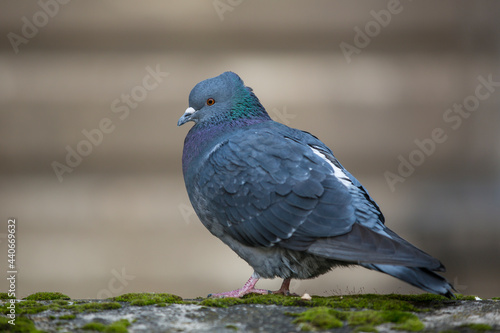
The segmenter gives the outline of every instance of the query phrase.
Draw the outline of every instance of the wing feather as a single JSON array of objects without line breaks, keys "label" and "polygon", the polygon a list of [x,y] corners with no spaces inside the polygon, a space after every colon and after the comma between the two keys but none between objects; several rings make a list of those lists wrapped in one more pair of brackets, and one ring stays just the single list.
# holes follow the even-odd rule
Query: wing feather
[{"label": "wing feather", "polygon": [[[327,147],[310,134],[282,126],[282,131],[276,130],[244,131],[238,135],[230,137],[210,153],[204,166],[204,174],[200,180],[202,196],[220,224],[229,235],[248,246],[272,246],[277,245],[292,249],[310,247],[317,239],[347,234],[355,223],[380,223],[381,212],[371,200],[362,207],[364,211],[359,211],[359,202],[365,200],[368,195],[356,179],[352,180],[352,186],[348,187],[345,180],[339,179],[331,165],[331,161],[335,161],[337,169],[344,170]],[[347,171],[344,176],[352,177]]]}]

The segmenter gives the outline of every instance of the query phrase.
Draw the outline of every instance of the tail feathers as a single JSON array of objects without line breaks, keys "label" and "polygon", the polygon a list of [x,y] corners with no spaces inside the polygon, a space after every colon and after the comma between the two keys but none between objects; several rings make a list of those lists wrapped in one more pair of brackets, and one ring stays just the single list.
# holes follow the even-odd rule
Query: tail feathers
[{"label": "tail feathers", "polygon": [[307,249],[308,252],[326,258],[358,264],[394,265],[412,267],[425,267],[434,271],[444,271],[444,267],[439,260],[422,251],[403,239],[387,228],[380,232],[377,232],[356,222],[352,227],[351,231],[343,235],[316,239]]},{"label": "tail feathers", "polygon": [[398,266],[394,265],[370,264],[361,264],[363,267],[385,273],[408,283],[412,285],[428,292],[445,296],[449,298],[455,298],[453,293],[454,287],[442,276],[426,268]]}]

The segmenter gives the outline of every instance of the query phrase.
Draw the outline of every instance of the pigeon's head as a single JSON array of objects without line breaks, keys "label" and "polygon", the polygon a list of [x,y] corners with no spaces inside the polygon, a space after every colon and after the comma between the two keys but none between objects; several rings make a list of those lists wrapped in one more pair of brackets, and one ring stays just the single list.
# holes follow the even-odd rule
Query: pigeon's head
[{"label": "pigeon's head", "polygon": [[193,88],[189,96],[189,107],[178,121],[178,127],[190,121],[195,122],[195,125],[215,125],[240,120],[250,122],[253,120],[266,120],[270,119],[267,113],[259,101],[250,88],[245,86],[243,82],[238,75],[232,72],[226,72],[218,76],[202,81]]}]

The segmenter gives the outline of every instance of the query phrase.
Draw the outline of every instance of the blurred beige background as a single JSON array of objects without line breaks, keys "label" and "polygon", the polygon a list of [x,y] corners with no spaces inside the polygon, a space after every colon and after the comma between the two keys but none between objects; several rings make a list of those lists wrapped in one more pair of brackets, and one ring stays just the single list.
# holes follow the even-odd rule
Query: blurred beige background
[{"label": "blurred beige background", "polygon": [[[229,70],[235,71],[250,85],[274,119],[315,134],[333,149],[339,159],[368,189],[385,213],[388,225],[400,235],[442,260],[448,270],[445,275],[463,293],[485,297],[500,296],[500,86],[484,86],[479,77],[500,83],[500,3],[496,1],[404,1],[392,8],[389,1],[204,1],[41,1],[3,1],[0,5],[0,266],[6,275],[8,217],[17,217],[17,293],[21,297],[37,291],[60,291],[74,298],[99,298],[140,291],[169,292],[188,298],[241,287],[253,270],[203,227],[191,210],[182,179],[181,158],[183,141],[190,124],[177,129],[176,122],[186,108],[189,91],[197,82]],[[411,293],[419,291],[386,275],[355,268],[338,269],[315,280],[292,282],[293,291],[323,295],[358,292]],[[384,175],[387,171],[397,175],[399,162],[411,158],[419,166],[391,189]],[[447,137],[425,156],[414,140],[428,142],[436,128]],[[461,115],[447,110],[465,102],[474,110]],[[259,281],[260,288],[277,289],[281,280]],[[67,165],[68,149],[82,151],[81,162],[74,156]],[[65,166],[60,180],[53,169],[54,161]],[[347,59],[340,46],[349,44],[353,53]],[[0,291],[8,290],[6,278],[0,279]],[[82,131],[94,133],[92,145]],[[482,99],[473,98],[478,90]]]}]

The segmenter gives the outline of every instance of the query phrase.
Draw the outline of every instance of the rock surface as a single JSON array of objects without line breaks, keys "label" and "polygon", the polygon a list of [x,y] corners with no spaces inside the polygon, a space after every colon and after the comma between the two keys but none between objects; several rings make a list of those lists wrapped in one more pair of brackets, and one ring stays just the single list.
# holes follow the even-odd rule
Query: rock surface
[{"label": "rock surface", "polygon": [[[17,310],[16,327],[6,322],[10,300],[0,300],[0,331],[23,332],[34,332],[38,330],[48,332],[88,332],[93,331],[116,332],[284,332],[298,332],[305,330],[340,332],[362,331],[375,329],[379,332],[405,331],[410,329],[426,332],[500,332],[500,299],[481,300],[470,297],[461,297],[457,300],[448,300],[433,296],[369,295],[336,296],[325,298],[313,296],[311,301],[303,300],[299,297],[265,296],[254,296],[238,300],[213,300],[209,299],[185,300],[169,294],[127,294],[108,300],[68,300],[67,297],[51,300],[33,298],[16,302]],[[319,308],[339,314],[341,319],[344,314],[372,313],[364,324],[357,322],[341,320],[341,327],[327,329],[329,317],[317,317],[315,322],[300,323],[294,322],[299,314]],[[406,314],[413,317],[420,326],[404,326],[397,329],[396,321],[377,324],[372,315],[379,313],[397,315]]]}]

